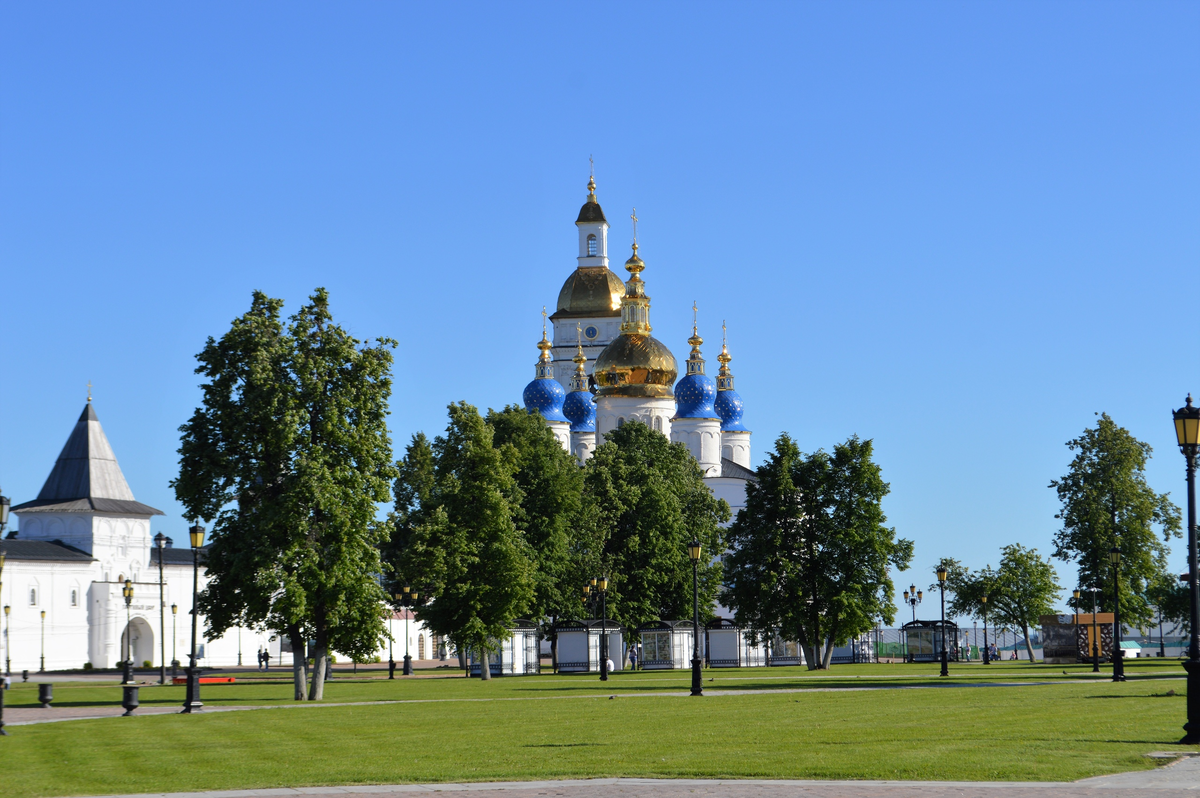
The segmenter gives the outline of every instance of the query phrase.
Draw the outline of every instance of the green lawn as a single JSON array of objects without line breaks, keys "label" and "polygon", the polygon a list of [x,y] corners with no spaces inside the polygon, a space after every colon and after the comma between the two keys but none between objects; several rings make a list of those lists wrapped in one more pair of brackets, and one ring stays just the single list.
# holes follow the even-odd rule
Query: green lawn
[{"label": "green lawn", "polygon": [[[825,674],[792,669],[705,671],[705,699],[653,695],[687,690],[686,672],[617,674],[606,684],[585,676],[505,678],[486,683],[457,677],[398,679],[341,676],[327,687],[327,701],[405,701],[374,706],[294,706],[288,682],[257,678],[233,685],[204,685],[205,704],[288,706],[288,710],[119,718],[13,727],[1,745],[5,794],[14,797],[338,784],[531,779],[601,776],[795,778],[1067,780],[1153,766],[1143,756],[1152,750],[1177,750],[1185,708],[1179,662],[1131,664],[1125,685],[1091,677],[1089,669],[1013,664],[957,667],[948,687],[937,689],[823,690],[850,687],[904,687],[947,683],[926,665],[840,666]],[[56,704],[116,703],[120,698],[117,686],[55,685]],[[142,704],[182,702],[182,687],[143,687]],[[9,706],[34,703],[33,683],[9,691]],[[720,695],[734,689],[754,689],[763,693]],[[1025,686],[987,687],[997,681]]]}]

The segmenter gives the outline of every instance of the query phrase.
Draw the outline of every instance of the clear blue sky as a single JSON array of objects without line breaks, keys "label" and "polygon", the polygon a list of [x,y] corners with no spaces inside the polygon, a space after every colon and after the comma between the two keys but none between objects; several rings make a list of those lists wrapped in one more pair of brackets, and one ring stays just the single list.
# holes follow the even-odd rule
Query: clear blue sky
[{"label": "clear blue sky", "polygon": [[[892,491],[884,506],[900,534],[915,540],[919,583],[940,555],[982,567],[1012,540],[1050,552],[1057,502],[1048,485],[1070,462],[1065,444],[1105,411],[1155,449],[1149,480],[1182,502],[1183,471],[1168,413],[1200,385],[1195,311],[1200,282],[1200,5],[1179,3],[323,4],[7,3],[0,10],[0,256],[3,266],[0,486],[16,503],[34,498],[85,402],[86,382],[136,498],[168,512],[152,526],[181,539],[185,525],[167,483],[176,472],[177,429],[199,401],[193,355],[247,306],[255,288],[298,305],[316,285],[330,289],[336,316],[357,335],[399,339],[391,427],[397,452],[415,431],[439,432],[447,403],[463,398],[484,408],[517,401],[533,373],[542,304],[552,306],[576,256],[575,220],[592,155],[618,265],[627,255],[630,207],[636,205],[655,333],[684,357],[694,299],[712,364],[724,317],[758,457],[786,430],[808,451],[857,435],[872,438]],[[1057,564],[1065,586],[1074,585],[1073,568]],[[1183,545],[1174,543],[1172,565],[1183,568]]]}]

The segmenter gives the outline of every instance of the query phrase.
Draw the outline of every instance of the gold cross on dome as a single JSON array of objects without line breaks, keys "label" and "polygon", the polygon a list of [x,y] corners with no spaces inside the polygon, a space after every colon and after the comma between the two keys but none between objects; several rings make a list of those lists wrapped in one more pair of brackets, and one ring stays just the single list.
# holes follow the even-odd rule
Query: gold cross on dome
[{"label": "gold cross on dome", "polygon": [[637,225],[638,219],[636,215],[636,208],[633,208],[631,215],[633,226],[633,240],[636,245],[637,239]]},{"label": "gold cross on dome", "polygon": [[697,317],[698,309],[696,301],[694,300],[692,308],[693,312],[693,333],[695,336],[697,329]]},{"label": "gold cross on dome", "polygon": [[724,319],[722,322],[722,340],[723,348],[726,344],[726,324]]},{"label": "gold cross on dome", "polygon": [[594,180],[594,161],[591,155],[589,157],[590,171],[590,175]]},{"label": "gold cross on dome", "polygon": [[582,332],[581,324],[577,323],[577,342],[579,346],[581,346]]},{"label": "gold cross on dome", "polygon": [[91,391],[92,387],[92,382],[91,384],[90,379],[87,384],[87,402],[90,403],[92,402],[92,395]]},{"label": "gold cross on dome", "polygon": [[545,338],[547,329],[546,326],[546,316],[547,318],[546,306],[543,306],[541,313],[543,320],[543,338]]}]

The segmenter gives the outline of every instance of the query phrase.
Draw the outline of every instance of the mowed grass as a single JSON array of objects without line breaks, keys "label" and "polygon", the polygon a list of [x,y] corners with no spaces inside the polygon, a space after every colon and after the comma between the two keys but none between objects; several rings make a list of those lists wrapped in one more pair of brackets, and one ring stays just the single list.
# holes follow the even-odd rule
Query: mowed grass
[{"label": "mowed grass", "polygon": [[[1152,750],[1177,750],[1186,708],[1177,661],[1173,667],[1130,667],[1131,681],[1121,684],[1061,673],[1064,668],[999,666],[987,674],[963,667],[957,683],[937,689],[823,690],[828,687],[907,687],[940,682],[928,666],[844,666],[829,673],[758,671],[706,671],[705,698],[649,694],[686,691],[687,673],[619,674],[603,685],[593,677],[525,677],[483,681],[453,678],[334,680],[327,701],[403,701],[369,706],[304,706],[276,698],[291,687],[262,681],[206,688],[205,701],[242,704],[279,703],[279,709],[184,716],[162,715],[17,726],[0,743],[0,779],[6,795],[16,797],[348,784],[607,777],[809,778],[1062,781],[1153,766],[1144,756]],[[55,696],[99,691],[117,688],[56,685]],[[766,690],[761,693],[721,693],[726,681],[730,688]],[[156,690],[178,692],[178,687],[143,688],[143,701]],[[15,699],[35,690],[28,684],[9,693]],[[990,687],[997,680],[1025,686]]]},{"label": "mowed grass", "polygon": [[[688,691],[691,671],[615,672],[608,682],[600,682],[596,675],[576,675],[496,678],[487,683],[463,677],[461,670],[437,669],[388,681],[386,670],[355,675],[341,671],[325,685],[325,702],[398,701],[421,699],[521,698],[547,696],[654,693]],[[972,685],[1003,683],[1109,681],[1111,670],[1093,675],[1090,666],[1050,666],[1008,661],[985,667],[978,663],[951,665],[949,678],[938,677],[938,664],[838,665],[827,671],[810,671],[802,667],[727,669],[708,669],[704,671],[705,690],[778,690],[874,687]],[[290,671],[234,673],[236,684],[202,684],[201,697],[207,706],[261,706],[294,704]],[[53,706],[72,707],[121,704],[122,693],[116,675],[108,682],[55,683]],[[1126,665],[1130,680],[1183,677],[1179,660],[1146,660]],[[186,689],[181,685],[143,684],[138,698],[144,707],[182,705]],[[11,707],[39,707],[35,676],[27,683],[15,682],[5,701]],[[139,673],[138,679],[157,678]]]}]

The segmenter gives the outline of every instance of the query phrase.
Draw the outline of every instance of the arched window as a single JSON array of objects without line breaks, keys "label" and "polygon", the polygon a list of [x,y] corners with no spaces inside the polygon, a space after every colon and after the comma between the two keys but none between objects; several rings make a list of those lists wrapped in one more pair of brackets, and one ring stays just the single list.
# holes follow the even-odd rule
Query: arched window
[{"label": "arched window", "polygon": [[662,417],[654,416],[654,429],[657,431],[662,432],[663,428],[662,421]]},{"label": "arched window", "polygon": [[593,234],[589,234],[587,240],[587,252],[588,256],[593,257],[597,255],[597,237]]},{"label": "arched window", "polygon": [[78,593],[77,589],[71,589],[70,594],[70,606],[74,607],[78,606]]},{"label": "arched window", "polygon": [[425,653],[425,638],[423,634],[418,634],[418,659],[423,660],[426,658]]},{"label": "arched window", "polygon": [[29,606],[37,606],[37,587],[31,587],[29,593]]},{"label": "arched window", "polygon": [[617,427],[619,428],[623,427],[625,421],[624,417],[619,417],[617,421]]}]

